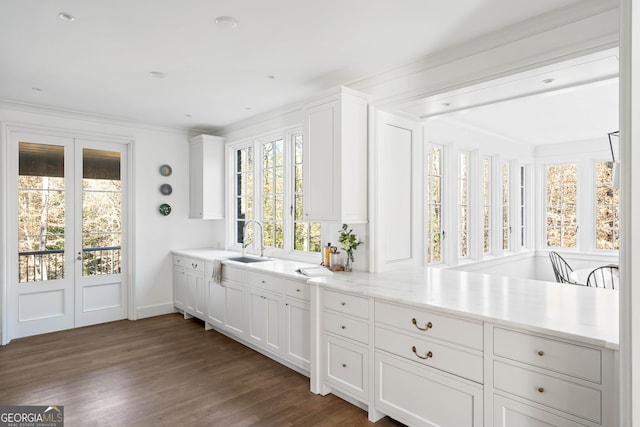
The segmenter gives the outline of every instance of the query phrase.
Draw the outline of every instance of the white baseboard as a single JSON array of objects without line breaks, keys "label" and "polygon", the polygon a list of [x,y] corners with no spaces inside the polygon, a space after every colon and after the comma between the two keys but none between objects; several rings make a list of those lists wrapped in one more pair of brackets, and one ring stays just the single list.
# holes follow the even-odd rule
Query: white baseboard
[{"label": "white baseboard", "polygon": [[167,314],[174,312],[174,308],[172,303],[164,303],[160,304],[157,304],[145,306],[137,307],[136,311],[137,317],[135,318],[139,319]]}]

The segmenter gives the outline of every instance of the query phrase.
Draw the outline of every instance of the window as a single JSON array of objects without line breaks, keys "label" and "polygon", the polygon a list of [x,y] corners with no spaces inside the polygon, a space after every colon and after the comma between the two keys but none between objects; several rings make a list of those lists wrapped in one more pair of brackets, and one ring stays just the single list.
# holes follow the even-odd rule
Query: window
[{"label": "window", "polygon": [[459,155],[458,181],[459,187],[459,201],[458,238],[459,248],[458,255],[462,258],[468,257],[468,225],[469,221],[468,214],[469,189],[468,182],[469,152],[461,152]]},{"label": "window", "polygon": [[576,164],[563,164],[559,165],[548,166],[546,173],[547,195],[546,215],[547,223],[547,245],[551,247],[564,247],[573,248],[577,247],[577,168]]},{"label": "window", "polygon": [[426,179],[427,197],[427,204],[426,209],[427,213],[426,224],[427,239],[426,246],[426,261],[430,263],[442,261],[442,147],[437,145],[433,145],[429,147],[427,157],[427,175]]},{"label": "window", "polygon": [[[245,222],[250,219],[260,219],[263,225],[264,247],[286,252],[321,252],[321,224],[302,221],[304,201],[303,187],[303,136],[301,130],[287,132],[268,138],[239,145],[234,151],[235,177],[235,237],[234,244],[244,244],[242,235]],[[253,227],[247,227],[247,243],[254,242]],[[258,157],[258,161],[254,161],[254,152]],[[260,177],[256,182],[254,187],[254,177]]]},{"label": "window", "polygon": [[526,194],[525,190],[526,186],[525,177],[525,165],[520,166],[520,185],[519,222],[519,232],[520,246],[525,247],[527,243],[526,240]]},{"label": "window", "polygon": [[503,164],[502,171],[502,241],[502,250],[509,250],[510,248],[509,238],[511,227],[510,228],[509,201],[509,183],[510,179],[509,172],[509,163],[507,162]]},{"label": "window", "polygon": [[[235,175],[235,184],[236,182],[235,195],[236,237],[235,242],[243,245],[243,232],[245,221],[254,218],[253,205],[253,147],[246,147],[235,150],[235,162],[236,168]],[[248,237],[252,235],[252,229],[248,228]]]},{"label": "window", "polygon": [[607,250],[619,250],[619,237],[618,233],[619,219],[619,190],[613,188],[613,162],[597,162],[595,178],[596,190],[595,222],[596,242],[596,249]]},{"label": "window", "polygon": [[302,133],[297,133],[292,136],[293,142],[292,142],[294,154],[294,201],[293,205],[294,237],[294,243],[293,248],[295,251],[312,252],[321,252],[321,224],[303,221],[303,209],[304,205],[303,188],[303,169],[304,165],[303,152],[303,137]]},{"label": "window", "polygon": [[264,246],[281,249],[284,248],[284,148],[284,142],[282,138],[262,143],[262,218],[263,226]]},{"label": "window", "polygon": [[491,159],[486,157],[483,160],[483,253],[488,255],[491,251],[491,178]]}]

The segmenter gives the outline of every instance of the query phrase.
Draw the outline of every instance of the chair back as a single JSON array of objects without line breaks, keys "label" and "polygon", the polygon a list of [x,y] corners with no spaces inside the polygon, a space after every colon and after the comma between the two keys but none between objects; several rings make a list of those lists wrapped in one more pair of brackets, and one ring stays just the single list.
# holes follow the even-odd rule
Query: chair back
[{"label": "chair back", "polygon": [[587,286],[606,288],[611,289],[615,289],[618,281],[619,275],[619,268],[615,266],[602,266],[593,270],[589,275],[587,279]]},{"label": "chair back", "polygon": [[563,257],[554,251],[550,251],[549,255],[557,282],[560,283],[578,284],[570,279],[570,274],[573,270]]}]

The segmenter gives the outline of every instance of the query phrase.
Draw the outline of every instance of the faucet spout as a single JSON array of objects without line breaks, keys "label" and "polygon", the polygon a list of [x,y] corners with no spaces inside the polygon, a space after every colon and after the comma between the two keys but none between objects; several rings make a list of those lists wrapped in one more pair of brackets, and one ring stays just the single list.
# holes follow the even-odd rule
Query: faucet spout
[{"label": "faucet spout", "polygon": [[253,223],[258,225],[260,229],[260,234],[259,232],[260,240],[260,257],[264,257],[264,238],[263,234],[264,232],[262,223],[260,221],[253,219],[245,221],[243,229],[242,257],[245,255],[245,249],[248,244],[246,242],[246,232],[249,224]]}]

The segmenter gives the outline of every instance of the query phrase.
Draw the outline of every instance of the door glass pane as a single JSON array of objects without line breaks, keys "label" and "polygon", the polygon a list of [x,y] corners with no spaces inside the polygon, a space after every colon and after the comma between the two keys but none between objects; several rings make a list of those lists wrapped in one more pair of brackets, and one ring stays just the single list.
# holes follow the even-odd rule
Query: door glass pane
[{"label": "door glass pane", "polygon": [[82,276],[88,276],[110,274],[119,274],[121,270],[122,192],[120,174],[120,165],[121,161],[119,152],[90,149],[84,148],[83,154],[82,205],[82,255],[83,261]]},{"label": "door glass pane", "polygon": [[61,279],[65,277],[64,264],[65,213],[64,168],[64,146],[19,142],[18,212],[18,282],[22,283]]}]

